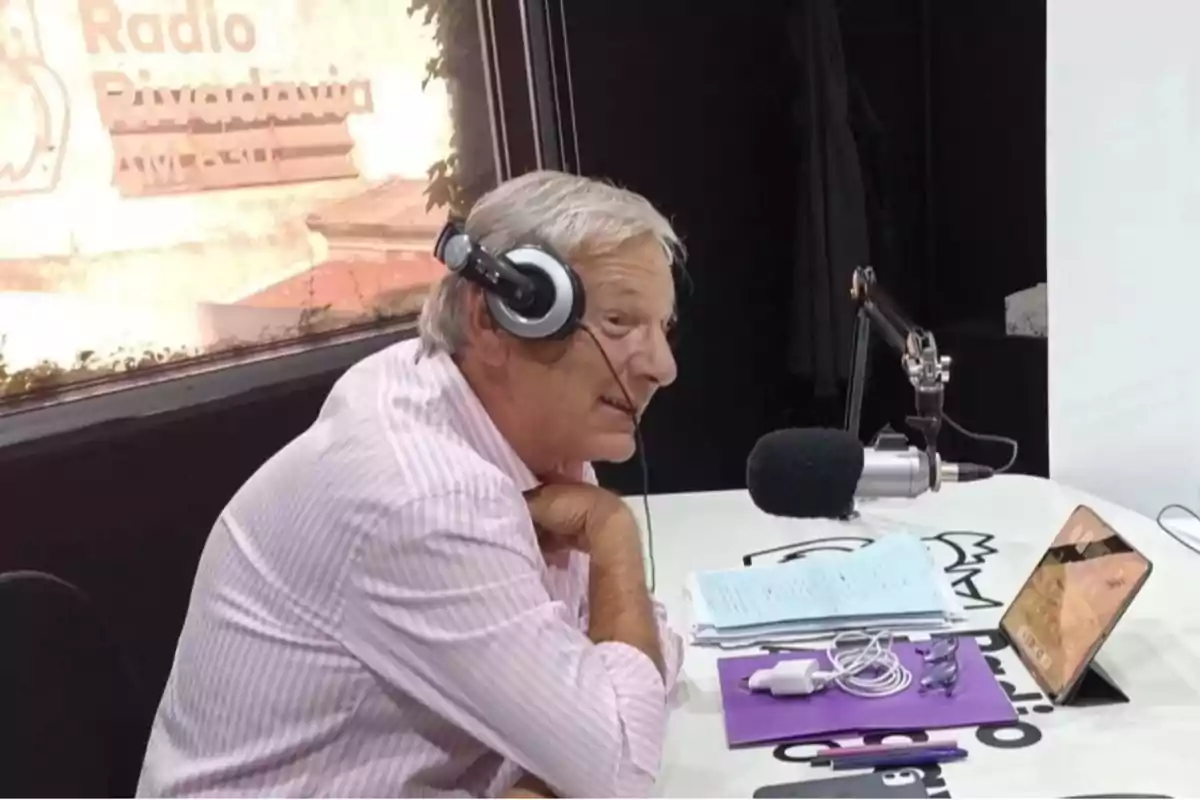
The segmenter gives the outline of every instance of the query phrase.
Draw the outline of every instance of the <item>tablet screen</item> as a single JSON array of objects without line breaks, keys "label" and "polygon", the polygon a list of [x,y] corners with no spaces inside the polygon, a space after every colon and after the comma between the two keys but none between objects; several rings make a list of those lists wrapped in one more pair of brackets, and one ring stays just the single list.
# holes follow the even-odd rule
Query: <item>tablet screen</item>
[{"label": "tablet screen", "polygon": [[1001,627],[1043,687],[1055,700],[1069,690],[1150,573],[1151,564],[1090,509],[1081,505],[1072,515],[1002,618]]}]

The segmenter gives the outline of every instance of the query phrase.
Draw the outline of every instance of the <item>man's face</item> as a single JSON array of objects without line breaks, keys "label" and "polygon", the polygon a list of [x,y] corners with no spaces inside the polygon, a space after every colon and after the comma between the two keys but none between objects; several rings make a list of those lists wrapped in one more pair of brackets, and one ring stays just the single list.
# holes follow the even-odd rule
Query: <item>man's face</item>
[{"label": "man's face", "polygon": [[666,337],[673,320],[675,299],[671,265],[661,246],[651,236],[633,239],[612,253],[577,265],[587,298],[584,327],[563,342],[516,343],[510,384],[530,426],[535,424],[541,449],[557,463],[570,464],[582,461],[625,461],[634,454],[636,446],[632,414],[641,415],[657,389],[674,381],[677,367]]}]

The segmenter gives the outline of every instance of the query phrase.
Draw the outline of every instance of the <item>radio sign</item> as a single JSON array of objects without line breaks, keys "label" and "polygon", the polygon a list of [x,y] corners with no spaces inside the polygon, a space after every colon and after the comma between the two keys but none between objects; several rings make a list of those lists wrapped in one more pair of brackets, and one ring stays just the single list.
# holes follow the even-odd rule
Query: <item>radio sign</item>
[{"label": "radio sign", "polygon": [[139,52],[145,54],[161,54],[169,51],[181,54],[204,53],[221,53],[227,47],[235,52],[248,53],[254,49],[256,38],[255,26],[248,16],[238,13],[218,15],[211,0],[187,0],[185,12],[166,14],[141,12],[125,15],[113,0],[81,0],[80,7],[86,48],[90,54]]},{"label": "radio sign", "polygon": [[[156,81],[148,70],[98,70],[92,76],[102,122],[111,135],[114,152],[113,182],[124,195],[135,196],[353,177],[359,175],[353,159],[354,143],[347,124],[348,115],[374,111],[371,84],[365,80],[341,80],[336,67],[329,66],[326,79],[315,81],[264,80],[260,68],[248,68],[246,80],[233,84],[200,82],[193,86]],[[179,13],[127,13],[113,0],[78,0],[86,51],[94,57],[171,54],[202,57],[253,53],[258,36],[254,20],[245,13],[218,13],[212,0],[188,0]]]}]

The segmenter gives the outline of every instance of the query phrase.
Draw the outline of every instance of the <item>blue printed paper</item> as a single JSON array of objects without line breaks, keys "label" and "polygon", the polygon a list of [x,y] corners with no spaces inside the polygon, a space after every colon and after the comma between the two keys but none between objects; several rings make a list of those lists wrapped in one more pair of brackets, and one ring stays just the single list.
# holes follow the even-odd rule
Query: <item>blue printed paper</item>
[{"label": "blue printed paper", "polygon": [[924,543],[913,535],[896,532],[852,553],[823,553],[777,565],[698,573],[695,579],[709,615],[709,623],[719,629],[741,628],[784,623],[810,623],[841,619],[942,615],[946,607],[940,583],[942,579]]}]

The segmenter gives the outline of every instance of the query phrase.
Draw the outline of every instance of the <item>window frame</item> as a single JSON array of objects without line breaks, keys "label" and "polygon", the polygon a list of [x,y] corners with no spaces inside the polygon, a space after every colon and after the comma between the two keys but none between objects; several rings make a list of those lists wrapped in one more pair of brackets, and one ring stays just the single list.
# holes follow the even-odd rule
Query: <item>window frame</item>
[{"label": "window frame", "polygon": [[[56,392],[32,393],[0,402],[0,461],[94,435],[101,436],[110,429],[170,415],[188,416],[253,395],[272,392],[326,375],[340,374],[358,361],[393,344],[416,336],[416,313],[391,320],[209,356],[66,387]],[[557,111],[539,114],[537,103],[555,102],[545,87],[555,85],[550,52],[564,52],[561,45],[547,40],[555,31],[548,23],[547,0],[476,0],[498,182],[537,168],[570,168],[573,164],[558,146]]]},{"label": "window frame", "polygon": [[526,38],[532,102],[531,109],[536,121],[537,138],[543,165],[578,174],[580,161],[575,123],[575,111],[572,81],[570,71],[570,51],[566,23],[565,0],[524,0],[526,24],[529,34]]}]

